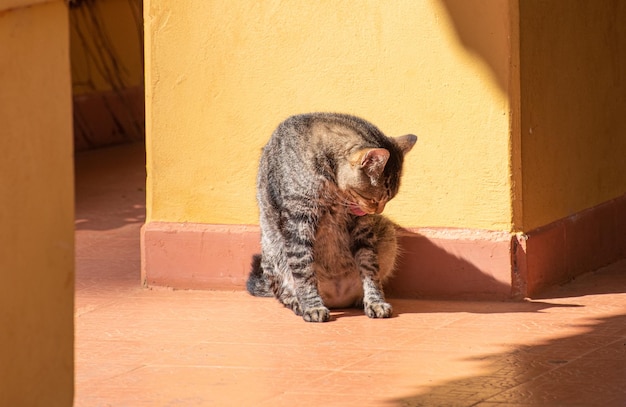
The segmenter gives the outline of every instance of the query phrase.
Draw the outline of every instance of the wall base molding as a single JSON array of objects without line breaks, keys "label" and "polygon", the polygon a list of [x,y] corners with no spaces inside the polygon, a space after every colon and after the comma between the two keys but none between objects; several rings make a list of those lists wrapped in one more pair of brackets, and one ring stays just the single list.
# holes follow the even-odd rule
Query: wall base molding
[{"label": "wall base molding", "polygon": [[144,115],[145,93],[142,86],[138,86],[114,91],[101,91],[74,95],[73,100],[74,132],[74,147],[76,151],[80,151],[117,144],[144,140]]},{"label": "wall base molding", "polygon": [[[498,231],[433,228],[403,229],[398,232],[402,253],[395,276],[386,287],[389,297],[429,297],[467,299],[513,299],[533,296],[546,287],[566,281],[578,275],[609,264],[626,256],[626,195],[524,234]],[[182,289],[244,290],[252,255],[260,251],[259,226],[243,225],[215,225],[184,223],[150,222],[142,227],[142,281],[145,286],[165,286]]]},{"label": "wall base molding", "polygon": [[515,261],[513,270],[519,285],[517,290],[527,296],[533,296],[547,287],[568,281],[581,274],[595,270],[626,257],[626,195],[614,199],[520,235],[513,241],[512,254]]}]

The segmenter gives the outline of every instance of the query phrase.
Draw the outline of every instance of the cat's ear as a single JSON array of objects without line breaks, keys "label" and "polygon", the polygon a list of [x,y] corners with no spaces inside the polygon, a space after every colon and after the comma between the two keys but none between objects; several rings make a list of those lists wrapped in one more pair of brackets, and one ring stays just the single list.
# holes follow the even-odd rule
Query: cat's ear
[{"label": "cat's ear", "polygon": [[394,138],[394,139],[396,143],[400,148],[403,154],[404,155],[410,151],[416,142],[418,137],[412,134],[408,134],[406,135]]},{"label": "cat's ear", "polygon": [[364,149],[355,154],[355,159],[360,165],[363,171],[373,180],[378,179],[384,170],[386,164],[390,154],[388,150],[381,148],[371,148],[369,149]]}]

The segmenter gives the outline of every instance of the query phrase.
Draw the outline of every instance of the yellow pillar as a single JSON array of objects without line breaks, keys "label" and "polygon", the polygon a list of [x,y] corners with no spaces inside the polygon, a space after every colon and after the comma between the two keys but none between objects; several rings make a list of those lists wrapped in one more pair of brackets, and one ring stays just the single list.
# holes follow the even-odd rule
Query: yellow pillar
[{"label": "yellow pillar", "polygon": [[251,5],[248,1],[150,0],[145,2],[148,183],[148,222],[155,221],[219,224],[256,224],[258,219],[254,190],[257,164],[261,148],[277,124],[291,114],[315,111],[338,111],[364,117],[389,135],[416,134],[420,140],[407,159],[403,185],[398,196],[387,206],[386,213],[404,227],[451,227],[508,231],[512,229],[509,147],[509,80],[510,74],[509,1],[473,2],[486,28],[476,42],[489,53],[487,63],[480,53],[470,52],[460,40],[453,16],[459,7],[438,1],[362,1],[358,7],[350,2],[293,2],[265,1]]},{"label": "yellow pillar", "polygon": [[68,11],[64,1],[9,0],[0,5],[0,120],[0,243],[0,406],[71,406],[73,398],[73,295],[74,289],[73,168],[71,93],[68,29]]},{"label": "yellow pillar", "polygon": [[[406,295],[429,294],[522,296],[620,257],[626,242],[620,231],[626,223],[626,201],[625,126],[621,116],[625,106],[623,70],[626,7],[621,0],[559,2],[504,0],[361,1],[356,8],[352,2],[319,1],[303,2],[264,1],[252,4],[246,1],[145,0],[146,31],[147,224],[144,230],[144,277],[147,283],[209,288],[242,286],[248,271],[249,254],[258,249],[258,213],[255,200],[255,177],[260,150],[277,124],[291,114],[315,111],[338,111],[365,117],[390,136],[414,132],[420,139],[406,159],[402,188],[384,212],[411,233],[402,237],[405,258],[393,284]],[[601,260],[594,254],[602,248]]]}]

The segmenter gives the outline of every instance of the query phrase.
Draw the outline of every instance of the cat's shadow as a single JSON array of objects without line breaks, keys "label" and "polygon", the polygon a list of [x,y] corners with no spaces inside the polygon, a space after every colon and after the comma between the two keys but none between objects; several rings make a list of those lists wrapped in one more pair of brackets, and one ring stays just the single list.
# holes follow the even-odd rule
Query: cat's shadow
[{"label": "cat's shadow", "polygon": [[330,309],[330,317],[329,322],[333,322],[339,319],[347,318],[352,317],[362,317],[367,318],[362,308],[342,308],[338,309]]},{"label": "cat's shadow", "polygon": [[[391,298],[387,300],[393,306],[394,312],[390,319],[400,318],[404,315],[413,314],[456,313],[488,314],[509,313],[539,313],[552,308],[564,308],[581,307],[584,305],[576,304],[572,304],[554,303],[542,301],[529,300],[519,301],[477,301],[453,300],[409,299],[403,299]],[[330,322],[336,321],[340,319],[354,317],[367,318],[362,308],[343,308],[339,309],[331,309]]]},{"label": "cat's shadow", "polygon": [[552,302],[530,300],[514,301],[479,301],[457,300],[433,300],[421,299],[417,300],[405,299],[391,299],[387,300],[394,306],[394,316],[400,316],[404,314],[458,313],[483,314],[531,313],[539,313],[552,308],[570,308],[583,307],[583,305],[577,304],[552,303]]},{"label": "cat's shadow", "polygon": [[[337,321],[338,320],[344,318],[356,317],[367,318],[367,316],[363,310],[363,308],[334,308],[330,310],[330,318],[329,322]],[[399,316],[395,312],[388,318],[381,318],[384,319],[396,318]]]}]

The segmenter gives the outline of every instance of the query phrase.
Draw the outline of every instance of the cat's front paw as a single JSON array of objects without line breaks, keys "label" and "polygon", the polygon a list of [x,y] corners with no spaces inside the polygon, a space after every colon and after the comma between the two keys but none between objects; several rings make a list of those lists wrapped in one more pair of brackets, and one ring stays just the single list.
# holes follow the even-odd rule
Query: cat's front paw
[{"label": "cat's front paw", "polygon": [[315,307],[304,310],[303,315],[303,319],[308,322],[327,322],[330,318],[330,313],[329,309],[323,306]]},{"label": "cat's front paw", "polygon": [[391,317],[393,312],[392,307],[389,303],[383,302],[376,302],[365,305],[364,309],[367,316],[371,318],[387,318]]}]

